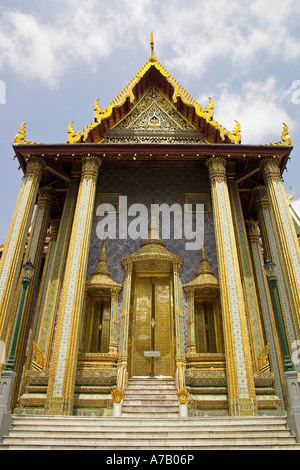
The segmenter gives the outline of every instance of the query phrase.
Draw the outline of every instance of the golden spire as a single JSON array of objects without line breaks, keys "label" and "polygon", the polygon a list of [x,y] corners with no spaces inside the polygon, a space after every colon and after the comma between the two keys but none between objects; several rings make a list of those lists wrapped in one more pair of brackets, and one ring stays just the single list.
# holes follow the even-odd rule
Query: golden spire
[{"label": "golden spire", "polygon": [[151,49],[151,56],[149,60],[151,62],[156,62],[157,60],[154,55],[154,44],[153,31],[151,31],[151,39],[150,43]]},{"label": "golden spire", "polygon": [[93,275],[98,274],[100,274],[109,276],[110,274],[107,266],[106,257],[106,244],[105,239],[103,242],[102,249],[98,262],[98,263],[93,273]]}]

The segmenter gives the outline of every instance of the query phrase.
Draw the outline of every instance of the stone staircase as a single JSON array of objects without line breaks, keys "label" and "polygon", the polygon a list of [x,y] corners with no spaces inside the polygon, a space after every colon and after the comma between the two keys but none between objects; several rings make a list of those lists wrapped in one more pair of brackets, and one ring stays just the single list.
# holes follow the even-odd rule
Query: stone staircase
[{"label": "stone staircase", "polygon": [[128,380],[128,386],[125,392],[122,407],[122,417],[159,417],[179,417],[179,403],[176,393],[175,382],[172,377],[157,378],[141,377],[134,377]]},{"label": "stone staircase", "polygon": [[179,450],[300,450],[287,426],[285,417],[267,417],[243,418],[224,417],[214,418],[181,418],[163,417],[159,418],[133,417],[81,417],[71,416],[67,417],[59,416],[25,416],[13,415],[12,429],[0,445],[0,450],[105,450],[113,453],[117,450],[131,451],[136,450],[158,450],[162,451]]}]

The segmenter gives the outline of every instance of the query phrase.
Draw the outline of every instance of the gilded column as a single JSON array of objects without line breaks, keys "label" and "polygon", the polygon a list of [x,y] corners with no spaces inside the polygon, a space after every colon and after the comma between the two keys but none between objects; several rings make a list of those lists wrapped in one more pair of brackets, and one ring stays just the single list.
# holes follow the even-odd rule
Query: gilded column
[{"label": "gilded column", "polygon": [[245,225],[238,189],[235,179],[236,174],[235,169],[235,162],[229,162],[227,165],[227,170],[228,186],[235,232],[237,243],[239,262],[242,278],[242,282],[249,329],[253,364],[257,372],[259,369],[258,358],[264,349],[264,343],[262,327],[260,317],[260,312],[255,283],[254,278]]},{"label": "gilded column", "polygon": [[223,318],[226,360],[229,413],[234,416],[252,416],[257,414],[257,406],[254,383],[253,370],[247,326],[238,256],[226,176],[226,159],[218,157],[212,157],[206,161],[209,172],[211,186],[219,270],[221,301]]},{"label": "gilded column", "polygon": [[176,338],[176,352],[177,374],[177,387],[181,393],[187,393],[185,390],[185,375],[184,373],[186,365],[184,346],[184,332],[183,317],[182,294],[181,271],[181,265],[177,262],[173,262],[173,277],[174,299],[175,326]]},{"label": "gilded column", "polygon": [[16,205],[7,237],[0,263],[0,338],[3,338],[6,327],[7,320],[18,279],[21,266],[24,249],[35,204],[40,181],[45,165],[41,157],[30,157],[28,160],[26,171]]},{"label": "gilded column", "polygon": [[[26,360],[22,375],[22,381],[20,389],[20,395],[24,394],[26,383],[26,373],[29,369],[32,362],[33,361],[36,367],[41,368],[43,367],[43,363],[39,363],[35,362],[38,358],[34,357],[33,351],[37,352],[36,341],[36,336],[39,324],[40,318],[40,314],[42,310],[44,302],[50,275],[57,238],[59,225],[60,220],[55,220],[51,221],[51,230],[50,239],[48,244],[46,257],[41,280],[40,284],[39,293],[35,310],[33,323],[32,325],[30,339],[27,349]],[[39,353],[39,360],[43,355]]]},{"label": "gilded column", "polygon": [[194,294],[195,294],[193,289],[186,291],[187,305],[187,355],[196,354],[195,331],[194,308]]},{"label": "gilded column", "polygon": [[58,315],[58,321],[51,364],[45,412],[49,414],[70,415],[73,411],[74,389],[77,364],[78,347],[86,278],[87,266],[95,200],[96,187],[100,162],[99,157],[88,156],[83,158],[82,172],[67,258],[61,297],[61,302]]},{"label": "gilded column", "polygon": [[128,338],[129,322],[130,304],[131,288],[133,267],[132,263],[126,263],[124,267],[125,269],[121,312],[121,323],[120,340],[119,353],[120,357],[119,360],[118,377],[117,390],[122,392],[125,384],[124,380],[125,380],[124,374],[126,373],[128,356]]},{"label": "gilded column", "polygon": [[278,284],[277,284],[280,303],[290,354],[291,354],[292,343],[298,339],[299,335],[296,319],[295,309],[291,295],[283,257],[283,253],[281,244],[281,240],[278,235],[273,213],[271,210],[268,192],[264,186],[254,187],[253,194],[257,210],[260,231],[262,238],[265,255],[265,259],[270,259],[276,264],[276,268]]},{"label": "gilded column", "polygon": [[56,316],[66,260],[69,245],[68,242],[70,239],[73,221],[77,198],[81,172],[81,160],[74,160],[72,168],[72,180],[69,184],[67,192],[62,215],[54,253],[52,266],[44,302],[43,307],[41,322],[38,335],[37,344],[44,356],[44,370],[48,370],[53,339],[55,320]]},{"label": "gilded column", "polygon": [[109,352],[115,354],[117,353],[118,347],[118,306],[119,294],[119,290],[115,289],[111,289],[111,316],[110,331]]},{"label": "gilded column", "polygon": [[268,283],[264,270],[264,266],[258,229],[258,222],[254,220],[247,220],[246,223],[252,259],[259,296],[264,323],[267,342],[269,346],[269,354],[271,371],[273,371],[276,393],[281,400],[282,409],[286,407],[287,401],[285,385],[283,361],[281,359],[281,352],[273,310]]},{"label": "gilded column", "polygon": [[[18,373],[23,367],[24,360],[26,349],[28,342],[29,330],[31,326],[35,308],[35,302],[38,289],[39,278],[46,237],[47,229],[49,225],[50,217],[50,213],[54,192],[52,188],[47,187],[39,189],[39,195],[36,209],[31,229],[28,245],[25,251],[24,263],[30,260],[35,267],[34,274],[27,290],[23,309],[15,355],[15,371]],[[17,314],[21,291],[23,275],[21,271],[20,277],[13,301],[11,312],[11,320],[7,328],[5,339],[6,344],[9,343],[15,318]],[[16,377],[15,386],[17,392],[21,378],[21,373]]]},{"label": "gilded column", "polygon": [[268,192],[271,206],[278,232],[282,248],[284,255],[285,265],[288,277],[288,282],[293,300],[298,326],[300,323],[300,254],[299,245],[293,221],[290,212],[287,199],[283,185],[277,158],[266,158],[261,161],[260,166]]}]

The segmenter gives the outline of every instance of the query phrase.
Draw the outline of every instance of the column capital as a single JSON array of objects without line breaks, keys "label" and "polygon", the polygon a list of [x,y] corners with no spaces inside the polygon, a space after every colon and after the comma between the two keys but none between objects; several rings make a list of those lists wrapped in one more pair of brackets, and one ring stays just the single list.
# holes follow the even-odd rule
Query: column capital
[{"label": "column capital", "polygon": [[131,275],[133,270],[133,264],[131,263],[126,263],[124,267],[125,275]]},{"label": "column capital", "polygon": [[46,166],[44,161],[42,157],[38,156],[30,156],[27,160],[26,172],[26,176],[36,176],[39,180]]},{"label": "column capital", "polygon": [[227,172],[227,176],[228,180],[234,181],[236,174],[236,162],[232,161],[231,161],[227,163],[226,168]]},{"label": "column capital", "polygon": [[60,223],[60,219],[53,219],[55,220],[51,220],[51,229],[50,240],[53,240],[57,239]]},{"label": "column capital", "polygon": [[251,243],[255,243],[259,244],[260,242],[258,228],[258,221],[253,219],[249,219],[245,221],[245,222],[247,230],[248,238]]},{"label": "column capital", "polygon": [[275,157],[270,158],[269,156],[269,158],[265,158],[261,159],[260,164],[260,168],[262,173],[265,180],[273,179],[277,179],[281,181],[281,176],[278,159]]},{"label": "column capital", "polygon": [[86,180],[91,179],[95,181],[96,183],[98,176],[98,171],[102,161],[100,157],[92,155],[89,155],[82,157],[82,168],[81,179],[85,179]]},{"label": "column capital", "polygon": [[173,262],[173,272],[179,275],[181,275],[181,264],[177,262]]},{"label": "column capital", "polygon": [[253,197],[254,195],[255,202],[258,208],[265,207],[269,207],[269,198],[268,194],[267,189],[265,186],[261,185],[260,186],[256,186],[252,191]]},{"label": "column capital", "polygon": [[205,163],[209,171],[209,175],[211,183],[216,182],[226,181],[226,160],[224,157],[214,156],[208,159]]},{"label": "column capital", "polygon": [[54,190],[52,187],[40,187],[38,193],[38,199],[37,204],[41,206],[41,205],[50,206],[52,202],[55,191]]},{"label": "column capital", "polygon": [[72,162],[72,164],[71,175],[73,179],[77,179],[79,180],[81,176],[82,167],[82,163],[81,159],[74,159]]}]

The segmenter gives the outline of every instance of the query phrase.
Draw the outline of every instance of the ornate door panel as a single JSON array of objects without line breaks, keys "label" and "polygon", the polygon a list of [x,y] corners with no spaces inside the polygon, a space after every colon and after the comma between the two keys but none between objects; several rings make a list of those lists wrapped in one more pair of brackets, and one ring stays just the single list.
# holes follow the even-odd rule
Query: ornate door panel
[{"label": "ornate door panel", "polygon": [[173,335],[172,314],[170,294],[171,292],[169,277],[136,277],[133,291],[135,298],[133,304],[131,326],[131,376],[149,376],[151,371],[151,358],[144,356],[144,351],[149,351],[154,350],[160,352],[161,356],[154,359],[154,376],[169,376],[173,375]]}]

